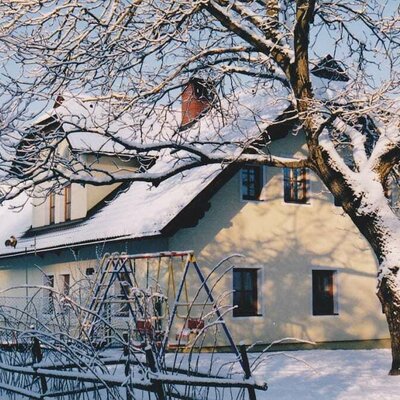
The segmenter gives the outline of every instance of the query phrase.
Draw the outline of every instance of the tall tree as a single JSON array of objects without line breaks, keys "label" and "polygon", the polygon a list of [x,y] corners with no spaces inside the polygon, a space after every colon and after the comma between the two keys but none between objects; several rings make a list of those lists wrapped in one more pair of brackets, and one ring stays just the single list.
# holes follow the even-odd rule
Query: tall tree
[{"label": "tall tree", "polygon": [[[14,197],[22,191],[34,192],[33,187],[51,178],[54,190],[70,181],[99,184],[130,180],[141,180],[155,183],[190,168],[209,163],[257,163],[275,166],[306,166],[315,171],[371,245],[379,263],[377,292],[387,319],[392,342],[392,374],[400,374],[400,221],[389,201],[389,186],[397,179],[400,137],[398,109],[400,22],[399,12],[390,1],[366,0],[192,0],[25,0],[11,0],[0,4],[0,40],[3,68],[1,83],[1,112],[2,200]],[[67,136],[82,130],[100,134],[111,142],[148,158],[168,154],[171,160],[158,170],[125,171],[113,174],[95,173],[95,166],[89,166],[58,151],[56,146]],[[309,154],[304,159],[288,160],[269,154],[263,145],[268,141],[268,127],[272,123],[292,125],[294,131],[304,137]],[[181,90],[195,77],[205,88],[212,118],[183,126],[177,116]],[[27,124],[60,94],[50,125]],[[322,90],[310,74],[311,69],[318,78],[328,74],[336,90]],[[85,92],[85,96],[66,112],[68,98],[75,97]],[[314,62],[327,51],[335,57],[325,57],[323,64]],[[271,110],[284,110],[277,122]],[[265,104],[253,101],[259,94],[264,94]]]}]

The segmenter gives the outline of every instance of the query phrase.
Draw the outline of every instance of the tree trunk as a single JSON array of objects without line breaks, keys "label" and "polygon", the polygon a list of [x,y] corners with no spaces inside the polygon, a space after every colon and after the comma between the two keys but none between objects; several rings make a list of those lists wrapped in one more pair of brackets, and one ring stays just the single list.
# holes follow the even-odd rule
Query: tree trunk
[{"label": "tree trunk", "polygon": [[398,273],[398,267],[390,274],[382,279],[378,288],[377,295],[381,302],[383,311],[385,313],[391,338],[392,364],[389,375],[400,375],[400,286],[397,275]]},{"label": "tree trunk", "polygon": [[[393,213],[392,218],[386,219],[392,212],[388,204],[382,204],[373,212],[358,211],[365,205],[363,197],[352,191],[351,187],[347,184],[343,175],[337,170],[333,169],[329,159],[329,155],[320,147],[309,142],[309,147],[314,163],[314,170],[330,190],[342,203],[342,207],[352,220],[360,232],[370,244],[381,267],[378,276],[378,289],[377,294],[386,317],[391,340],[392,358],[392,364],[389,375],[400,375],[400,277],[399,273],[400,265],[395,252],[400,246],[400,227],[397,216]],[[384,190],[382,186],[382,195]]]}]

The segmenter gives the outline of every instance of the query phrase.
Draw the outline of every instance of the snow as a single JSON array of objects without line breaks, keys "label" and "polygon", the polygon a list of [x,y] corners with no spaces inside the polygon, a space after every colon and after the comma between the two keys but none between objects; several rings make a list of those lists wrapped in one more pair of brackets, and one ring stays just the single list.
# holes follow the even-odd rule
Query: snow
[{"label": "snow", "polygon": [[[390,349],[373,349],[371,350],[307,350],[264,353],[261,357],[262,361],[253,372],[253,378],[257,383],[268,382],[268,391],[257,391],[257,399],[282,400],[400,400],[400,377],[388,376],[391,360]],[[218,370],[218,366],[224,365],[223,370],[227,369],[234,358],[233,354],[227,353],[213,354],[213,368],[214,372]],[[238,380],[243,374],[240,364],[236,363],[232,371],[232,379]],[[200,357],[200,365],[207,366],[210,355],[203,353]],[[260,357],[260,353],[248,353],[250,365],[254,359]],[[181,357],[188,358],[187,354]]]},{"label": "snow", "polygon": [[350,89],[350,84],[347,82],[329,80],[325,78],[318,77],[312,74],[310,75],[312,83],[314,94],[317,99],[332,102],[336,104],[342,104],[344,105],[349,103],[349,99],[352,95],[354,96],[355,92]]},{"label": "snow", "polygon": [[[256,390],[257,399],[284,400],[400,400],[400,377],[388,375],[391,359],[390,349],[373,349],[371,350],[321,350],[275,351],[262,354],[258,353],[248,353],[250,364],[256,359],[261,360],[253,371],[252,376],[247,382],[254,382],[261,386],[267,381],[268,391]],[[199,361],[192,360],[200,369],[208,367],[212,356],[213,374],[219,369],[219,383],[234,382],[240,384],[244,383],[242,369],[232,353],[201,353]],[[84,379],[89,381],[101,379],[112,384],[117,383],[121,384],[127,381],[123,363],[106,373],[93,370],[86,372],[42,369],[46,366],[41,364],[38,371],[54,377],[65,377],[69,379]],[[170,380],[177,384],[192,381],[211,383],[216,378],[205,378],[176,374],[150,373],[147,379],[140,374],[130,378],[130,382],[144,387],[157,379]],[[187,367],[190,356],[182,352],[179,356],[184,362],[179,364],[181,368]],[[31,368],[11,366],[12,370],[22,370],[31,371]],[[120,355],[114,348],[112,352],[118,360]],[[167,354],[167,363],[175,355]],[[208,398],[213,399],[214,392],[210,392]],[[231,398],[227,392],[226,398]]]},{"label": "snow", "polygon": [[[289,104],[286,98],[286,89],[282,88],[277,89],[283,96],[278,100],[274,99],[269,85],[261,86],[255,91],[250,88],[234,95],[234,99],[224,98],[220,103],[225,115],[216,110],[212,110],[189,129],[179,132],[178,138],[175,136],[180,125],[180,111],[176,109],[154,108],[150,118],[134,114],[133,110],[120,115],[115,119],[115,103],[65,94],[63,103],[58,107],[47,112],[44,118],[55,117],[63,121],[63,128],[67,133],[67,139],[72,149],[85,152],[90,150],[125,155],[135,153],[127,150],[106,135],[113,135],[127,144],[139,147],[188,143],[194,140],[198,142],[192,147],[213,157],[231,155],[242,151],[244,142],[253,140],[287,108]],[[36,237],[23,237],[23,233],[29,229],[32,223],[30,205],[20,214],[13,213],[5,207],[0,207],[0,219],[7,222],[2,228],[0,239],[0,254],[17,254],[21,252],[68,246],[84,242],[102,241],[119,238],[129,239],[160,235],[163,228],[213,180],[224,169],[218,164],[198,167],[176,175],[164,181],[156,188],[145,182],[134,182],[127,191],[121,194],[90,218],[73,226],[59,228],[36,234]],[[187,162],[189,153],[182,150],[178,152],[164,148],[158,155],[157,163],[147,171],[154,177],[158,177]],[[16,249],[4,246],[4,241],[14,234],[18,240]],[[120,176],[126,173],[121,171]]]},{"label": "snow", "polygon": [[0,247],[6,252],[14,250],[12,247],[5,247],[4,242],[13,235],[18,238],[32,225],[32,205],[25,194],[22,194],[12,201],[4,202],[0,207],[1,234],[0,237]]},{"label": "snow", "polygon": [[[9,254],[43,249],[53,247],[57,247],[90,241],[103,241],[114,238],[138,238],[148,236],[159,235],[163,227],[169,222],[208,184],[213,180],[221,170],[220,165],[209,165],[190,170],[184,174],[177,175],[161,183],[158,187],[154,187],[144,182],[134,182],[126,192],[121,194],[113,201],[107,204],[93,216],[85,221],[74,226],[51,230],[46,233],[39,234],[35,237],[19,237],[31,226],[31,208],[28,204],[21,213],[15,213],[3,205],[0,209],[0,221],[5,221],[1,231],[0,242],[0,254]],[[14,234],[18,240],[17,248],[5,247],[3,242]]]},{"label": "snow", "polygon": [[[218,107],[221,111],[213,109],[187,130],[181,131],[181,114],[180,103],[168,108],[159,106],[139,104],[128,111],[118,112],[119,105],[110,101],[103,101],[67,94],[62,105],[46,113],[56,117],[62,121],[64,131],[68,133],[68,137],[73,147],[87,149],[105,146],[109,149],[116,145],[116,150],[120,151],[120,145],[113,144],[110,138],[101,140],[100,136],[106,134],[117,138],[129,146],[152,145],[173,142],[180,144],[187,144],[193,141],[197,142],[197,147],[208,150],[233,151],[248,141],[258,137],[264,129],[274,121],[289,105],[287,89],[278,84],[273,86],[266,84],[255,88],[242,88],[221,98]],[[83,131],[84,135],[80,138],[77,131]],[[145,115],[151,107],[150,115]],[[93,132],[91,136],[86,131]],[[236,144],[226,144],[231,141]]]},{"label": "snow", "polygon": [[[400,377],[388,376],[391,360],[391,354],[389,349],[374,349],[370,350],[307,350],[264,353],[261,357],[262,361],[253,373],[255,381],[266,381],[268,385],[268,391],[257,391],[257,399],[280,400],[380,400],[400,400]],[[232,359],[232,354],[216,354],[212,365],[222,364]],[[256,353],[248,353],[250,363],[261,355]],[[238,374],[241,370],[240,365],[236,364],[234,370]],[[202,355],[202,362],[206,362],[208,355]],[[236,380],[238,375],[234,375]]]},{"label": "snow", "polygon": [[[389,349],[373,349],[371,350],[318,350],[280,351],[264,353],[261,357],[262,361],[253,372],[253,378],[257,383],[268,382],[268,391],[257,391],[257,399],[282,400],[400,400],[400,377],[388,376],[391,360],[391,354]],[[228,368],[232,374],[232,379],[237,380],[244,374],[238,362],[231,371],[230,364],[235,358],[232,353],[217,353],[212,355],[214,373],[221,367],[219,375]],[[204,353],[200,357],[200,366],[207,366],[211,355]],[[248,353],[250,363],[260,357],[260,353]],[[187,360],[187,354],[179,355]]]},{"label": "snow", "polygon": [[[269,390],[264,394],[260,392],[257,398],[273,400],[313,400],[317,399],[330,400],[376,400],[380,399],[391,400],[400,400],[400,377],[387,376],[391,360],[390,349],[375,349],[373,350],[310,350],[281,353],[267,353],[265,361],[254,376],[264,378],[268,383]],[[250,354],[250,358],[255,356]]]},{"label": "snow", "polygon": [[69,143],[72,150],[84,153],[89,152],[93,153],[125,155],[133,154],[134,152],[126,150],[125,147],[100,134],[93,132],[73,132],[69,134],[67,139]]}]

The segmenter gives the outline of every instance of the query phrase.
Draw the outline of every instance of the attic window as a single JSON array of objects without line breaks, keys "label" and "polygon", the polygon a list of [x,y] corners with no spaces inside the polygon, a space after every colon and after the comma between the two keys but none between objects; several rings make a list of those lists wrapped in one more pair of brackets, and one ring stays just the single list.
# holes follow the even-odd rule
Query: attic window
[{"label": "attic window", "polygon": [[51,193],[49,197],[49,224],[54,224],[55,222],[55,193]]},{"label": "attic window", "polygon": [[242,200],[254,200],[258,201],[261,200],[260,198],[263,186],[264,179],[263,174],[263,168],[259,166],[247,166],[241,169],[241,194]]},{"label": "attic window", "polygon": [[68,185],[64,190],[64,211],[65,221],[70,221],[71,219],[71,185]]},{"label": "attic window", "polygon": [[306,168],[284,168],[283,172],[284,174],[284,201],[287,203],[298,203],[303,204],[307,203],[308,199],[308,193],[307,187],[308,185]]}]

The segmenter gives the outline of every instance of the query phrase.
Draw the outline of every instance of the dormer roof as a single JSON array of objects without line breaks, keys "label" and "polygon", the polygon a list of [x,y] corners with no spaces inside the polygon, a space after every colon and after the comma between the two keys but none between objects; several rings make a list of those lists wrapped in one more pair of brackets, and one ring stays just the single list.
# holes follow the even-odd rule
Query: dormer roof
[{"label": "dormer roof", "polygon": [[350,79],[343,68],[341,64],[337,61],[329,54],[321,59],[315,67],[310,72],[315,76],[326,79],[331,81],[335,81],[348,82]]}]

